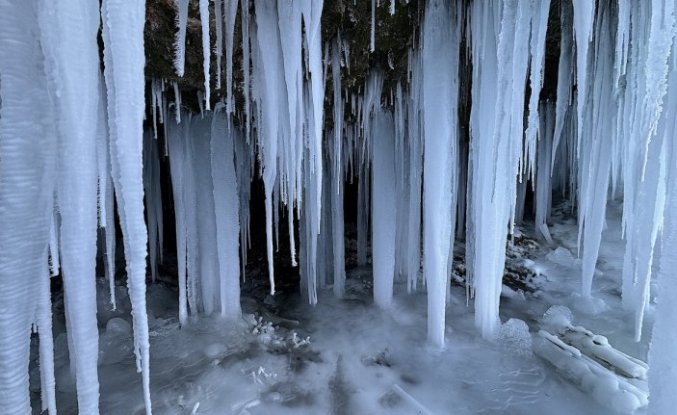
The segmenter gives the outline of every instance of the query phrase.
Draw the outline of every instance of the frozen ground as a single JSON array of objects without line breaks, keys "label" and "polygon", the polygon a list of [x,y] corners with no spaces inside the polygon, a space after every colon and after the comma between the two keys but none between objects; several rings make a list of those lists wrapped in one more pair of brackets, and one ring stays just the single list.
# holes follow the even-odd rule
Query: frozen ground
[{"label": "frozen ground", "polygon": [[[426,298],[423,292],[407,296],[404,284],[397,284],[392,310],[382,312],[372,304],[370,271],[366,269],[349,269],[346,298],[340,301],[333,298],[330,289],[321,293],[318,306],[310,307],[294,292],[283,292],[273,301],[260,301],[243,291],[243,309],[246,314],[242,321],[230,322],[204,317],[179,330],[175,291],[164,284],[150,285],[148,294],[151,331],[151,385],[154,414],[455,414],[614,414],[560,376],[549,365],[531,353],[529,336],[521,335],[512,322],[493,343],[482,340],[474,326],[473,309],[466,306],[464,286],[452,285],[447,315],[446,349],[440,351],[426,345]],[[609,338],[611,344],[632,356],[647,360],[647,332],[640,344],[632,342],[632,317],[623,311],[619,300],[623,245],[620,235],[620,206],[610,206],[594,287],[594,302],[579,297],[580,267],[576,257],[576,223],[556,210],[551,229],[554,245],[543,244],[525,252],[524,264],[542,275],[536,283],[540,288],[532,294],[505,290],[501,305],[501,320],[518,319],[526,322],[533,337],[538,330],[540,317],[552,305],[565,305],[573,311],[575,322]],[[143,414],[141,377],[136,372],[132,348],[130,307],[123,288],[118,286],[119,311],[109,311],[104,292],[99,297],[101,412],[105,414]],[[75,413],[75,387],[69,366],[61,303],[55,303],[55,350],[58,406],[61,414]],[[36,366],[32,371],[33,408],[39,408],[39,380]],[[650,309],[646,331],[652,326]]]}]

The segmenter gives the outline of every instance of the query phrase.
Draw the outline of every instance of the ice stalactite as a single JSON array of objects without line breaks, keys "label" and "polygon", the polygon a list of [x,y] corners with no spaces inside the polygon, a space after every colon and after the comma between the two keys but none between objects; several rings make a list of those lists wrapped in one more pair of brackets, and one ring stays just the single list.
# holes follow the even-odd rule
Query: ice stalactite
[{"label": "ice stalactite", "polygon": [[178,31],[177,31],[175,43],[175,51],[174,64],[176,73],[179,77],[183,77],[185,69],[186,33],[188,17],[188,10],[189,0],[175,0],[178,11],[177,18],[176,17]]},{"label": "ice stalactite", "polygon": [[54,343],[52,327],[52,305],[50,287],[50,278],[46,255],[46,250],[43,259],[43,273],[40,278],[39,296],[38,300],[36,316],[36,325],[38,329],[39,341],[39,358],[42,412],[47,411],[51,415],[56,415],[57,412],[55,386],[56,385],[54,371]]},{"label": "ice stalactite", "polygon": [[553,103],[546,102],[540,112],[541,124],[539,131],[540,137],[537,143],[537,154],[535,169],[535,176],[536,186],[534,203],[535,207],[535,221],[534,226],[536,230],[549,244],[553,241],[547,224],[547,220],[549,216],[552,199],[552,182],[551,168],[553,139],[555,116]]},{"label": "ice stalactite", "polygon": [[[225,32],[226,54],[226,109],[229,114],[235,111],[233,91],[233,54],[234,36],[235,22],[238,6],[238,0],[224,0],[224,20]],[[249,0],[242,0],[243,20],[248,18],[248,12],[245,16],[245,9],[249,9]],[[243,36],[243,50],[244,48],[245,36]],[[243,32],[246,28],[243,23]],[[247,67],[250,62],[246,62]],[[248,97],[247,92],[244,96]],[[247,57],[246,53],[244,56]]]},{"label": "ice stalactite", "polygon": [[371,0],[371,15],[370,38],[370,52],[374,52],[375,50],[375,43],[376,21],[376,0]]},{"label": "ice stalactite", "polygon": [[283,200],[287,208],[288,229],[292,230],[289,234],[289,242],[292,266],[296,266],[296,243],[294,233],[294,203],[300,191],[302,150],[304,145],[303,139],[302,98],[303,86],[302,49],[302,12],[300,3],[286,0],[278,0],[278,25],[280,33],[281,46],[284,63],[284,77],[286,84],[287,105],[288,115],[282,119],[287,120],[288,128],[288,133],[282,147],[286,153],[284,157],[285,162],[283,175],[286,179],[281,185],[284,196]]},{"label": "ice stalactite", "polygon": [[[615,110],[616,99],[613,89],[613,49],[611,45],[610,11],[606,8],[600,8],[595,23],[596,28],[595,33],[594,50],[596,62],[589,75],[592,81],[590,85],[589,100],[585,117],[581,121],[585,123],[580,136],[580,158],[581,180],[579,192],[579,247],[582,243],[582,296],[591,297],[593,280],[605,218],[610,171],[613,141],[616,135],[612,132],[615,124]],[[586,99],[579,88],[579,99]]]},{"label": "ice stalactite", "polygon": [[215,89],[219,90],[221,87],[221,65],[223,54],[223,46],[224,42],[223,37],[223,27],[224,23],[223,14],[223,0],[214,0],[214,15],[216,35],[214,52],[216,63],[216,78]]},{"label": "ice stalactite", "polygon": [[145,209],[147,220],[150,256],[149,261],[151,269],[151,277],[153,282],[157,280],[158,272],[158,265],[162,262],[163,230],[162,197],[160,184],[160,168],[158,142],[148,134],[144,134],[144,179],[145,201]]},{"label": "ice stalactite", "polygon": [[408,267],[408,232],[409,186],[408,166],[409,162],[408,157],[409,149],[407,143],[408,140],[406,124],[406,112],[405,99],[402,85],[399,81],[395,88],[393,111],[394,126],[395,134],[395,158],[396,180],[396,195],[397,207],[396,220],[397,224],[396,231],[396,256],[395,275],[397,280],[403,279],[406,275]]},{"label": "ice stalactite", "polygon": [[[667,196],[665,202],[665,222],[662,233],[661,255],[658,259],[659,266],[657,275],[658,293],[654,314],[655,318],[649,353],[649,388],[650,392],[648,412],[652,414],[671,413],[677,404],[677,396],[674,392],[677,385],[677,350],[674,346],[677,338],[674,328],[677,323],[677,309],[673,300],[677,297],[677,281],[673,272],[677,266],[677,257],[673,254],[677,249],[677,188],[673,185],[666,188]],[[674,183],[677,178],[677,146],[674,141],[673,133],[677,127],[677,63],[676,47],[673,43],[668,82],[668,104],[662,116],[663,128],[659,127],[665,135],[666,161],[668,173],[667,183]]]},{"label": "ice stalactite", "polygon": [[571,4],[565,1],[560,3],[561,8],[560,13],[560,31],[561,35],[560,46],[560,55],[558,65],[557,86],[555,110],[555,128],[552,149],[552,159],[551,163],[554,170],[554,166],[558,148],[563,135],[565,121],[565,117],[571,105],[573,65],[573,29],[572,25],[573,13]]},{"label": "ice stalactite", "polygon": [[[36,316],[35,299],[39,299],[47,275],[44,270],[52,217],[54,178],[57,146],[52,124],[53,114],[44,93],[47,88],[40,42],[36,2],[10,1],[0,4],[0,142],[2,186],[0,185],[0,247],[0,333],[0,389],[2,393],[0,413],[31,413],[28,375],[31,328]],[[47,304],[39,304],[43,312]],[[45,391],[44,396],[51,395],[51,391]],[[54,408],[50,408],[50,414],[56,413]],[[41,357],[49,357],[41,353]]]},{"label": "ice stalactite", "polygon": [[395,193],[396,181],[394,145],[394,127],[392,115],[379,108],[374,111],[370,134],[372,149],[372,227],[372,257],[374,281],[374,301],[379,307],[386,308],[390,306],[392,301],[395,260],[396,206]]},{"label": "ice stalactite", "polygon": [[[194,193],[195,207],[195,218],[197,226],[195,230],[197,241],[193,253],[196,267],[190,278],[195,280],[197,287],[196,296],[198,309],[208,316],[217,310],[220,302],[220,277],[218,247],[215,202],[213,191],[214,186],[211,165],[212,116],[208,115],[203,118],[193,117],[191,128],[191,134],[188,138],[191,149],[190,157],[186,159],[190,161],[193,181],[187,190]],[[217,123],[215,130],[220,130]]]},{"label": "ice stalactite", "polygon": [[522,169],[530,174],[528,175],[534,178],[536,169],[535,165],[537,156],[537,142],[538,138],[543,136],[541,132],[539,136],[539,104],[541,91],[543,84],[543,76],[545,61],[545,44],[548,19],[550,8],[550,0],[543,0],[536,2],[532,2],[532,15],[530,45],[530,90],[528,124],[526,132],[526,164]]},{"label": "ice stalactite", "polygon": [[[146,310],[146,278],[147,231],[144,219],[142,146],[144,105],[144,67],[145,63],[143,31],[145,22],[145,2],[141,0],[130,1],[104,0],[101,11],[103,27],[105,79],[108,93],[108,116],[111,139],[111,159],[114,185],[118,202],[127,265],[128,287],[133,311],[134,347],[137,360],[137,370],[142,373],[142,379],[146,412],[151,413],[148,321]],[[99,61],[93,58],[93,65]]]},{"label": "ice stalactite", "polygon": [[67,329],[72,340],[70,351],[74,363],[79,411],[98,414],[99,402],[99,388],[97,372],[98,348],[98,333],[96,317],[96,297],[97,183],[98,172],[97,150],[98,110],[100,92],[97,35],[99,27],[99,5],[85,2],[42,4],[39,19],[47,72],[52,88],[56,91],[55,114],[57,118],[58,150],[58,172],[57,197],[60,210],[60,244],[61,266],[65,295],[64,300],[68,315]]},{"label": "ice stalactite", "polygon": [[421,190],[423,166],[423,141],[421,131],[421,103],[423,87],[422,80],[421,52],[413,51],[410,55],[410,90],[407,101],[407,122],[409,170],[408,174],[409,184],[408,182],[409,193],[408,198],[409,206],[407,211],[408,215],[407,250],[407,292],[417,291],[417,289],[421,266],[421,202],[422,194]]},{"label": "ice stalactite", "polygon": [[344,174],[344,148],[342,144],[344,139],[343,122],[344,115],[343,110],[344,103],[341,93],[340,37],[332,46],[331,64],[334,100],[333,102],[334,130],[331,135],[333,142],[329,146],[330,162],[332,166],[330,174],[331,178],[330,188],[331,192],[331,212],[333,271],[333,293],[338,298],[344,297],[345,289],[345,253],[344,230],[344,194],[343,190]]},{"label": "ice stalactite", "polygon": [[256,90],[254,94],[259,106],[258,134],[259,146],[261,150],[261,166],[265,192],[266,227],[268,268],[271,295],[275,295],[275,287],[273,257],[273,209],[277,209],[273,202],[273,194],[278,172],[278,150],[279,130],[286,127],[280,124],[281,111],[283,117],[287,115],[287,101],[285,97],[285,87],[283,61],[282,53],[279,47],[269,45],[280,45],[280,35],[276,25],[278,21],[276,3],[258,0],[255,3],[256,11],[256,34],[255,69],[257,76]]},{"label": "ice stalactite", "polygon": [[169,123],[168,136],[165,138],[168,142],[171,179],[174,201],[175,218],[177,263],[178,273],[179,299],[178,312],[179,310],[179,320],[182,325],[186,324],[188,316],[187,283],[187,212],[184,191],[185,173],[184,168],[185,164],[183,147],[184,135],[183,131],[186,127],[186,122],[179,124]]},{"label": "ice stalactite", "polygon": [[[528,56],[525,50],[520,49],[531,17],[525,2],[509,1],[500,6],[498,2],[474,3],[471,11],[472,59],[483,63],[480,67],[473,65],[471,127],[469,213],[467,242],[466,247],[469,279],[474,288],[475,298],[475,322],[485,338],[493,337],[500,323],[498,314],[507,235],[515,209],[516,182],[523,129],[521,112],[514,109],[522,108]],[[500,21],[500,27],[494,26],[493,21]]]},{"label": "ice stalactite", "polygon": [[236,175],[238,182],[239,209],[240,217],[239,221],[240,227],[240,251],[241,275],[245,278],[245,266],[247,262],[247,253],[251,244],[250,237],[250,210],[251,184],[254,173],[254,153],[245,138],[246,133],[238,134],[234,137],[234,148],[236,164]]},{"label": "ice stalactite", "polygon": [[209,20],[210,22],[209,5],[209,0],[199,0],[199,8],[202,31],[202,43],[203,65],[204,89],[204,104],[207,111],[211,110],[211,103],[210,70],[211,50],[210,33]]},{"label": "ice stalactite", "polygon": [[[307,124],[310,134],[307,145],[311,159],[309,172],[315,175],[318,187],[314,201],[318,216],[321,209],[321,198],[323,169],[322,143],[324,120],[324,74],[322,60],[321,18],[323,7],[323,0],[309,0],[304,3],[303,14],[304,28],[308,59],[308,72],[310,76],[310,85],[305,88],[309,90],[309,100],[312,107],[305,110],[310,115]],[[304,203],[313,203],[313,199],[306,199]],[[316,232],[320,232],[318,220]]]},{"label": "ice stalactite", "polygon": [[98,201],[99,227],[104,229],[105,257],[105,271],[109,284],[110,301],[112,308],[116,310],[115,278],[116,268],[115,260],[116,246],[116,234],[114,204],[114,193],[111,172],[111,164],[109,156],[110,145],[106,112],[106,95],[103,74],[99,74],[99,93],[97,109],[97,145],[98,179]]},{"label": "ice stalactite", "polygon": [[357,265],[366,267],[368,256],[369,222],[370,179],[369,178],[370,170],[368,161],[363,161],[359,163],[358,184],[357,216]]},{"label": "ice stalactite", "polygon": [[594,26],[596,2],[584,0],[572,0],[573,8],[573,21],[574,35],[576,47],[576,67],[577,89],[578,98],[577,101],[577,114],[578,124],[577,135],[579,143],[583,132],[585,109],[587,103],[588,79],[589,70],[588,66],[589,58],[589,46],[592,41]]},{"label": "ice stalactite", "polygon": [[[453,250],[450,246],[453,242],[455,227],[455,211],[457,192],[456,180],[458,160],[458,80],[460,32],[460,13],[455,7],[442,0],[435,0],[428,4],[423,25],[422,73],[423,77],[423,129],[424,133],[423,196],[424,273],[427,285],[428,307],[428,340],[436,346],[443,347],[445,339],[445,317],[448,263],[453,257]],[[440,71],[441,66],[447,70]]]},{"label": "ice stalactite", "polygon": [[668,97],[668,104],[672,104],[671,97],[667,95],[668,79],[668,51],[673,42],[675,34],[674,5],[652,3],[650,14],[646,6],[632,4],[628,12],[632,26],[630,30],[631,44],[627,53],[628,60],[625,64],[626,74],[632,88],[627,88],[621,98],[623,106],[619,118],[618,129],[625,145],[624,174],[624,214],[623,218],[626,242],[626,246],[623,270],[623,305],[635,313],[635,337],[638,342],[642,333],[644,312],[650,297],[650,282],[655,244],[659,230],[663,223],[663,209],[665,201],[665,122],[661,118],[664,96]]},{"label": "ice stalactite", "polygon": [[232,124],[232,120],[226,117],[222,107],[217,106],[212,120],[211,133],[211,168],[213,187],[214,206],[216,214],[216,239],[218,255],[219,271],[221,315],[228,318],[235,318],[241,316],[240,301],[240,262],[238,248],[238,240],[240,233],[240,221],[238,190],[238,183],[236,175],[234,141],[240,139],[235,135],[240,133]]},{"label": "ice stalactite", "polygon": [[245,134],[247,145],[250,141],[251,121],[250,95],[251,97],[250,84],[250,32],[249,1],[245,0],[241,2],[241,20],[242,46],[242,64],[243,82],[244,108]]}]

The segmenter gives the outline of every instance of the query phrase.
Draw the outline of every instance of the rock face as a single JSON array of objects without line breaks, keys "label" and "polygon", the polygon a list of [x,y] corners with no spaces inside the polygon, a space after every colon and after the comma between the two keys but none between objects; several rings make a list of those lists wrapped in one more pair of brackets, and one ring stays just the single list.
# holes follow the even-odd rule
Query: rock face
[{"label": "rock face", "polygon": [[[381,1],[376,10],[375,50],[370,52],[371,14],[371,1],[336,0],[324,2],[322,21],[322,38],[324,43],[339,35],[349,49],[349,67],[343,68],[342,79],[343,87],[355,91],[363,84],[370,68],[377,67],[384,69],[386,86],[395,83],[407,74],[407,50],[412,43],[417,42],[419,24],[421,20],[424,2],[419,0],[397,1],[394,15],[390,14],[390,1]],[[197,1],[190,1],[186,39],[185,72],[183,78],[176,75],[173,65],[177,10],[175,0],[148,0],[146,11],[145,43],[146,55],[146,76],[178,83],[183,95],[183,104],[194,110],[198,110],[197,93],[204,85],[202,65],[201,28]],[[242,101],[241,83],[242,79],[241,12],[238,7],[234,36],[233,74],[236,87],[236,100]],[[213,3],[210,1],[210,28],[213,50],[216,37]],[[212,82],[211,100],[220,100],[225,95],[225,84],[219,89],[213,88],[216,82]],[[210,66],[212,81],[216,78],[216,58],[212,53]],[[239,0],[250,2],[250,15],[256,13],[251,0]],[[225,57],[221,69],[225,78]]]}]

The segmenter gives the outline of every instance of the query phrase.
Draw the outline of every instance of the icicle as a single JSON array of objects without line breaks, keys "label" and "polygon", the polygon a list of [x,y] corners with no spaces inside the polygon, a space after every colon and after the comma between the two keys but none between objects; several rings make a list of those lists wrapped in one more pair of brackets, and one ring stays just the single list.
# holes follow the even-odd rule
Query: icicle
[{"label": "icicle", "polygon": [[[59,215],[56,206],[52,210],[52,217],[50,221],[49,246],[48,250],[49,254],[50,276],[55,276],[59,275],[60,271],[59,234],[60,227],[59,220]],[[56,199],[54,196],[54,203],[56,203]]]},{"label": "icicle", "polygon": [[215,88],[220,90],[221,86],[221,64],[223,53],[223,0],[214,0],[214,9],[216,36],[216,41],[215,52],[217,68],[216,69],[216,84]]},{"label": "icicle", "polygon": [[408,119],[407,125],[408,129],[409,183],[408,231],[407,252],[408,261],[407,274],[407,292],[416,291],[420,272],[421,264],[420,240],[421,236],[421,190],[423,166],[422,154],[421,125],[420,117],[421,113],[422,85],[422,76],[421,55],[418,51],[410,56],[411,73],[410,92],[407,111]]},{"label": "icicle", "polygon": [[377,108],[374,115],[372,129],[369,133],[373,141],[372,166],[372,218],[373,222],[372,241],[372,257],[374,280],[374,300],[377,305],[383,308],[388,308],[392,302],[395,255],[396,206],[395,191],[394,127],[391,115]]},{"label": "icicle", "polygon": [[551,168],[554,168],[555,160],[564,129],[565,117],[571,104],[572,77],[573,71],[573,64],[572,60],[573,48],[572,8],[569,2],[561,2],[561,12],[560,17],[561,27],[560,56],[558,66],[557,96],[556,99],[554,140],[552,148],[552,153]]},{"label": "icicle", "polygon": [[371,22],[370,43],[370,52],[374,52],[375,50],[375,33],[376,27],[375,29],[376,21],[375,15],[376,11],[376,0],[371,0]]},{"label": "icicle", "polygon": [[39,297],[37,302],[36,323],[38,328],[39,340],[39,359],[41,390],[42,411],[47,410],[50,415],[56,415],[57,411],[55,392],[54,359],[54,350],[52,324],[52,307],[49,270],[47,266],[46,255],[45,250],[43,270],[44,270],[40,278],[39,289]]},{"label": "icicle", "polygon": [[532,3],[536,9],[532,19],[532,25],[530,47],[530,83],[531,95],[529,101],[529,106],[528,127],[526,133],[526,145],[527,163],[526,170],[529,172],[532,179],[535,177],[535,169],[537,146],[536,141],[539,134],[539,116],[538,111],[539,99],[543,83],[543,74],[545,62],[545,43],[550,5],[550,0],[542,0],[537,2]]},{"label": "icicle", "polygon": [[181,124],[181,94],[179,90],[178,84],[177,82],[173,82],[173,86],[175,101],[174,106],[175,104],[175,120],[177,124]]},{"label": "icicle", "polygon": [[[250,141],[251,121],[250,96],[250,50],[249,9],[249,0],[243,0],[241,3],[241,20],[242,42],[242,50],[243,55],[242,60],[243,82],[243,92],[244,98],[245,134],[246,142],[248,145]],[[246,263],[246,262],[243,257],[243,262]]]},{"label": "icicle", "polygon": [[584,120],[584,113],[587,102],[587,80],[589,71],[588,66],[588,54],[589,45],[592,40],[593,33],[596,2],[585,0],[572,0],[573,6],[573,18],[574,34],[576,46],[576,65],[577,85],[578,99],[577,103],[578,125],[577,135],[579,143],[583,132]]},{"label": "icicle", "polygon": [[589,106],[584,118],[585,128],[578,130],[582,133],[580,141],[583,148],[580,152],[582,178],[580,191],[579,216],[579,247],[583,246],[582,271],[582,293],[586,298],[591,296],[593,278],[597,260],[606,210],[607,192],[609,183],[612,141],[614,137],[613,130],[615,112],[612,110],[616,104],[613,92],[613,69],[609,10],[601,10],[596,22],[597,30],[595,50],[596,63],[591,73],[592,81]]},{"label": "icicle", "polygon": [[[232,68],[233,64],[233,49],[235,22],[238,6],[238,0],[225,0],[224,18],[226,49],[226,86],[227,90],[226,99],[226,111],[231,114],[235,111],[233,91],[233,72]],[[243,22],[245,18],[244,9],[249,7],[249,0],[243,0],[242,11],[243,9]],[[245,44],[245,37],[243,34],[243,51]],[[245,97],[249,96],[247,90],[245,89]],[[248,50],[244,57],[248,59]],[[244,34],[245,25],[242,25]],[[246,62],[247,67],[250,64]],[[248,19],[248,13],[246,18]]]},{"label": "icicle", "polygon": [[35,299],[41,298],[46,278],[45,265],[53,203],[56,144],[53,119],[45,94],[47,88],[41,47],[38,37],[38,3],[18,0],[3,2],[0,6],[0,136],[0,175],[2,182],[0,186],[0,273],[0,303],[3,310],[0,315],[0,389],[2,396],[0,403],[0,413],[31,413],[29,384],[30,329],[35,320]]},{"label": "icicle", "polygon": [[204,87],[204,94],[205,108],[208,112],[210,109],[210,95],[211,91],[210,82],[210,70],[211,48],[209,23],[210,19],[209,14],[208,0],[199,0],[199,4],[200,18],[202,30],[202,43],[203,65]]},{"label": "icicle", "polygon": [[184,182],[185,178],[184,165],[184,155],[182,141],[184,140],[182,126],[186,125],[185,123],[181,125],[174,125],[170,124],[167,137],[169,153],[171,180],[174,199],[174,203],[177,250],[177,259],[179,291],[179,321],[182,326],[186,324],[187,320],[188,311],[186,288],[187,290],[186,280],[187,228],[187,217],[186,204],[184,198]]},{"label": "icicle", "polygon": [[644,134],[644,156],[642,174],[643,179],[648,159],[648,148],[651,140],[656,132],[662,109],[663,100],[667,91],[667,84],[668,64],[672,43],[677,31],[675,19],[675,9],[677,5],[674,0],[652,0],[651,9],[650,31],[649,35],[647,57],[644,69],[646,73],[646,100],[644,104],[647,117]]},{"label": "icicle", "polygon": [[175,0],[176,6],[178,10],[177,19],[176,18],[178,30],[175,43],[175,55],[174,64],[176,72],[179,77],[183,77],[185,65],[185,52],[186,34],[188,15],[188,10],[189,0]]},{"label": "icicle", "polygon": [[[475,290],[475,321],[485,338],[494,337],[500,321],[498,315],[508,229],[512,224],[511,217],[515,214],[516,186],[523,130],[521,109],[524,101],[524,84],[527,71],[527,52],[522,48],[530,19],[530,9],[525,1],[508,1],[501,4],[497,2],[475,2],[471,11],[472,52],[473,61],[482,60],[482,68],[473,65],[472,100],[471,123],[470,174],[471,185],[469,201],[466,246],[468,270],[468,278],[472,283]],[[498,34],[493,22],[501,20]]]},{"label": "icicle", "polygon": [[554,107],[551,102],[546,102],[540,112],[541,124],[539,131],[540,137],[537,144],[537,156],[535,173],[536,177],[535,206],[535,221],[534,225],[536,230],[548,243],[552,243],[552,239],[548,228],[547,221],[550,212],[551,200],[551,168],[554,122]]},{"label": "icicle", "polygon": [[389,10],[391,16],[396,14],[395,13],[396,0],[391,0]]},{"label": "icicle", "polygon": [[278,18],[275,4],[264,0],[258,0],[254,3],[256,8],[257,30],[256,37],[257,58],[258,65],[254,66],[259,77],[256,85],[257,89],[256,93],[260,100],[259,107],[261,118],[258,122],[260,126],[258,139],[262,154],[261,159],[261,164],[265,193],[266,228],[268,269],[271,295],[275,295],[274,269],[273,262],[273,215],[276,208],[273,203],[273,192],[277,179],[278,139],[279,129],[286,126],[280,124],[280,108],[284,108],[286,116],[287,101],[284,97],[284,73],[281,49],[270,45],[280,45],[280,36],[277,27]]},{"label": "icicle", "polygon": [[[666,136],[665,147],[668,176],[667,183],[674,184],[666,188],[667,196],[665,203],[665,222],[662,233],[662,240],[657,279],[658,289],[654,314],[655,318],[649,352],[649,382],[650,396],[648,413],[654,414],[671,413],[677,404],[677,396],[674,392],[677,381],[676,377],[677,351],[675,347],[676,335],[674,328],[677,321],[677,311],[674,301],[677,296],[677,281],[674,274],[677,264],[677,257],[673,254],[677,249],[677,190],[674,185],[677,175],[677,146],[674,141],[674,137]],[[675,94],[677,87],[677,46],[673,44],[670,65],[668,103],[661,119],[665,124],[663,131],[673,133],[677,127],[676,123],[677,101]]]},{"label": "icicle", "polygon": [[219,263],[221,316],[231,318],[239,317],[241,313],[240,304],[240,268],[238,248],[238,239],[240,231],[239,214],[239,204],[236,174],[234,160],[234,150],[233,143],[236,129],[227,118],[220,103],[215,109],[215,113],[212,121],[211,142],[211,168],[213,187],[214,206],[216,214],[216,239]]},{"label": "icicle", "polygon": [[[97,220],[97,142],[91,138],[97,136],[97,125],[99,97],[99,57],[97,41],[97,33],[99,25],[98,5],[90,2],[53,3],[41,5],[39,20],[46,57],[46,71],[53,76],[51,86],[56,93],[56,115],[59,119],[58,128],[59,140],[58,155],[60,159],[59,184],[57,188],[61,219],[60,236],[60,254],[65,296],[65,306],[70,316],[68,328],[72,341],[72,357],[75,363],[78,406],[80,411],[88,413],[98,413],[99,388],[97,374],[98,344],[96,313],[96,287],[95,283]],[[64,81],[65,74],[78,80],[77,84]],[[67,161],[75,154],[79,155],[77,165]],[[82,17],[74,21],[68,17],[75,14]]]},{"label": "icicle", "polygon": [[[146,311],[146,288],[145,284],[147,232],[143,215],[142,150],[144,100],[144,66],[145,62],[143,32],[145,20],[145,1],[104,0],[101,11],[103,27],[105,77],[108,95],[108,116],[111,135],[111,158],[115,188],[118,201],[127,264],[128,286],[133,312],[135,354],[137,358],[137,370],[142,373],[142,379],[146,412],[151,413],[149,366],[149,348],[148,321]],[[98,63],[98,55],[94,62]]]},{"label": "icicle", "polygon": [[453,238],[455,226],[456,187],[455,182],[458,163],[458,122],[457,115],[458,89],[458,62],[460,38],[460,27],[457,10],[441,0],[435,0],[427,5],[423,27],[423,39],[424,45],[422,53],[423,82],[424,148],[423,178],[424,246],[424,271],[428,294],[428,340],[437,347],[444,346],[446,291],[448,266]]}]

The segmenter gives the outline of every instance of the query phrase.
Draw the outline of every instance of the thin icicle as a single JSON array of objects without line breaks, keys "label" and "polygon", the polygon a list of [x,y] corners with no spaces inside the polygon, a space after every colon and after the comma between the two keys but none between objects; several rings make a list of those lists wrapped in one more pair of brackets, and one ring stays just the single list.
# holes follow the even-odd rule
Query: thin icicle
[{"label": "thin icicle", "polygon": [[220,90],[221,86],[221,63],[223,55],[223,0],[214,0],[214,10],[215,22],[216,36],[215,55],[217,68],[216,69],[216,83],[215,88]]},{"label": "thin icicle", "polygon": [[[226,99],[226,111],[232,114],[235,110],[233,91],[233,53],[234,35],[235,23],[239,0],[225,0],[224,19],[225,30],[226,52],[226,86],[227,90]],[[249,5],[249,0],[243,0],[242,10],[248,9]],[[243,36],[243,47],[245,40],[245,36]],[[249,57],[247,52],[244,57],[245,58]],[[246,16],[243,13],[243,22]],[[243,24],[243,32],[245,29],[245,25]],[[248,96],[247,91],[243,95]],[[249,65],[248,61],[245,65]],[[248,13],[246,18],[248,19]]]},{"label": "thin icicle", "polygon": [[199,5],[200,17],[202,32],[202,43],[203,65],[204,89],[204,95],[205,109],[210,112],[210,96],[211,92],[210,81],[210,66],[211,54],[210,33],[209,24],[210,18],[209,13],[208,0],[199,0]]},{"label": "thin icicle", "polygon": [[189,0],[174,0],[178,11],[176,20],[178,31],[176,36],[174,65],[176,73],[179,77],[183,77],[185,66],[185,54],[186,34],[188,15],[188,10]]}]

